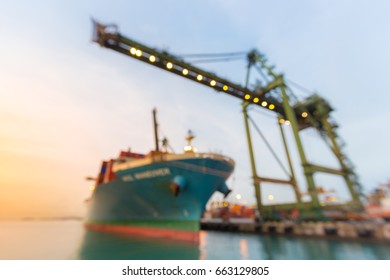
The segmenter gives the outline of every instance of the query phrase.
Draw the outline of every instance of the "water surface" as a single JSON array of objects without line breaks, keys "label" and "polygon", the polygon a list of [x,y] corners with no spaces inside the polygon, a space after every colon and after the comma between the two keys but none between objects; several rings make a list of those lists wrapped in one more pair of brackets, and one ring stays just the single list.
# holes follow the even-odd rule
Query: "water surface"
[{"label": "water surface", "polygon": [[351,260],[364,259],[370,260],[381,259],[390,259],[390,243],[385,243],[327,240],[304,238],[270,236],[242,233],[230,233],[211,231],[201,231],[200,236],[200,243],[195,245],[177,242],[157,240],[117,234],[96,232],[85,230],[81,221],[50,221],[0,221],[0,259],[41,259],[45,260],[56,259],[135,259],[143,260],[150,259],[237,259],[276,259],[281,260],[294,259],[301,260],[310,259]]}]

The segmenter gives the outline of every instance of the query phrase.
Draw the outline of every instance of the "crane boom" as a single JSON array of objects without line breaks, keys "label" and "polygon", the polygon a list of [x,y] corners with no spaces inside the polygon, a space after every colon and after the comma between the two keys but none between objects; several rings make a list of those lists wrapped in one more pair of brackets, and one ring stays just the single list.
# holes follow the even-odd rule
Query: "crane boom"
[{"label": "crane boom", "polygon": [[271,82],[264,87],[251,90],[240,85],[227,80],[212,73],[199,68],[167,52],[151,48],[145,45],[123,36],[119,33],[115,25],[104,25],[94,21],[94,28],[93,41],[104,47],[111,49],[149,64],[209,87],[219,92],[223,92],[230,95],[250,103],[261,106],[265,108],[276,112],[284,116],[283,104],[272,96],[267,96],[267,93],[281,85],[274,81]]}]

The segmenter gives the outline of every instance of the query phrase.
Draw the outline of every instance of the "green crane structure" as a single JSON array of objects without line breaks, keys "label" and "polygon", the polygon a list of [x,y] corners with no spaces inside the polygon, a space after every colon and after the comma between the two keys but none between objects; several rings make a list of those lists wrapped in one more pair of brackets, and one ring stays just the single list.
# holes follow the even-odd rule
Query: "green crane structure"
[{"label": "green crane structure", "polygon": [[[248,64],[246,84],[243,86],[220,77],[215,74],[196,67],[179,57],[157,49],[147,46],[120,34],[115,25],[104,25],[94,21],[93,41],[106,48],[110,49],[177,75],[204,85],[242,100],[242,107],[247,138],[254,185],[258,208],[263,218],[270,217],[272,210],[279,209],[300,209],[307,212],[309,217],[318,218],[322,217],[322,208],[318,196],[318,192],[313,175],[317,172],[332,174],[340,176],[344,179],[352,198],[350,202],[345,204],[349,209],[362,210],[361,195],[361,188],[351,163],[342,151],[339,138],[336,132],[337,125],[330,120],[330,114],[333,110],[327,101],[315,93],[304,100],[293,100],[291,90],[287,85],[283,76],[274,72],[272,66],[268,65],[265,56],[255,50],[247,54]],[[274,112],[277,116],[290,171],[289,180],[284,180],[259,176],[257,172],[249,123],[250,119],[247,110],[248,106],[257,106]],[[310,127],[315,128],[326,142],[337,159],[340,165],[339,169],[316,165],[308,161],[299,132]],[[262,204],[261,186],[262,182],[291,185],[296,197],[296,203],[271,206],[266,206]],[[311,202],[302,202],[284,132],[283,123],[289,123],[292,130],[307,186],[308,192],[311,198]],[[262,73],[265,79],[265,84],[249,88],[249,77],[251,71],[254,67]]]}]

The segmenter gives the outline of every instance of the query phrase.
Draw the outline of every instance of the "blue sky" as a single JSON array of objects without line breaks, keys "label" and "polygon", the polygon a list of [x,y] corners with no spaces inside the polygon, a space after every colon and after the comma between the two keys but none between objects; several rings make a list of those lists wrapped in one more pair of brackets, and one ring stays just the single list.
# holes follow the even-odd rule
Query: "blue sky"
[{"label": "blue sky", "polygon": [[[388,85],[390,54],[389,18],[390,4],[386,1],[173,1],[166,1],[40,1],[2,1],[0,12],[0,167],[0,211],[11,216],[73,214],[78,215],[84,211],[83,199],[89,195],[88,184],[83,179],[85,175],[94,175],[97,171],[100,160],[114,156],[122,149],[129,147],[136,151],[147,152],[153,147],[151,112],[153,107],[158,107],[160,127],[177,152],[181,151],[187,129],[193,130],[197,136],[194,143],[200,151],[221,152],[235,159],[237,168],[229,184],[249,202],[254,201],[245,135],[239,100],[216,93],[210,89],[100,47],[91,42],[91,16],[105,23],[118,23],[121,33],[150,46],[177,54],[246,51],[256,48],[265,54],[278,72],[284,73],[287,78],[317,92],[329,101],[335,109],[333,116],[340,126],[339,133],[347,144],[346,151],[354,164],[363,184],[367,190],[389,179],[389,138],[387,129],[390,122]],[[231,63],[205,64],[199,66],[237,83],[244,84],[246,61]],[[275,117],[256,108],[251,115],[278,152],[283,150],[275,121]],[[258,136],[253,134],[259,175],[282,176],[281,172]],[[335,162],[323,146],[315,133],[308,131],[303,134],[307,154],[315,161],[331,166]],[[264,186],[265,195],[274,194],[277,201],[290,200],[292,192],[284,187]],[[318,185],[330,184],[327,188],[338,189],[340,198],[348,196],[340,181],[318,176]],[[15,207],[20,198],[24,207]],[[296,95],[304,97],[305,93],[297,91]],[[301,181],[302,191],[306,185]]]}]

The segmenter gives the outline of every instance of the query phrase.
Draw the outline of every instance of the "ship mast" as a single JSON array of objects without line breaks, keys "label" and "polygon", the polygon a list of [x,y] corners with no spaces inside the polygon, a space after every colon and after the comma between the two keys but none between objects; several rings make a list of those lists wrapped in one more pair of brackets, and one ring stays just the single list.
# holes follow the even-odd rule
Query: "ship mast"
[{"label": "ship mast", "polygon": [[153,121],[154,129],[155,145],[155,151],[159,151],[159,146],[158,129],[158,125],[156,115],[157,111],[155,107],[153,110]]}]

